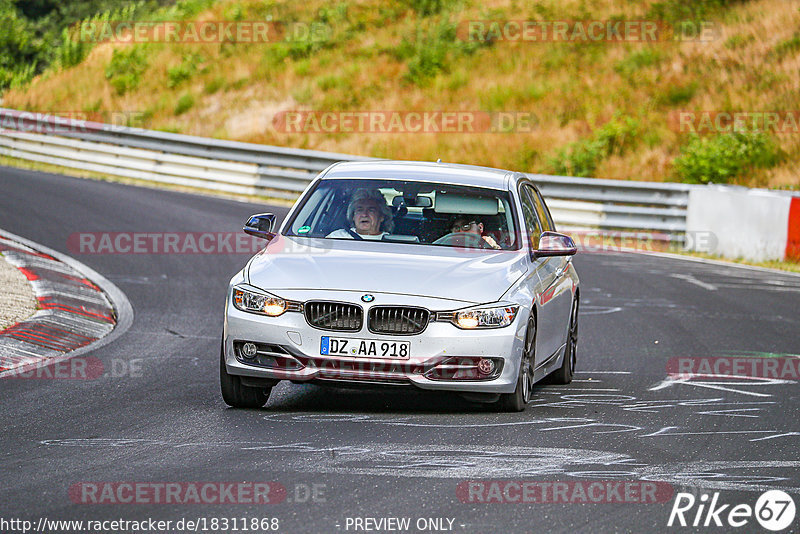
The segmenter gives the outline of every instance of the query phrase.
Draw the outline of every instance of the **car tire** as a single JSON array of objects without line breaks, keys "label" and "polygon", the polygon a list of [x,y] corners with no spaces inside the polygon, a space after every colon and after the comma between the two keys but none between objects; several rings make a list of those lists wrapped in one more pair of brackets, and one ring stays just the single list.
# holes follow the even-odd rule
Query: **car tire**
[{"label": "car tire", "polygon": [[578,319],[579,299],[576,297],[573,302],[570,318],[569,328],[563,361],[561,367],[547,377],[547,383],[563,385],[571,383],[574,374],[577,357],[578,327]]},{"label": "car tire", "polygon": [[225,403],[230,406],[236,408],[259,408],[264,406],[268,401],[272,388],[252,387],[243,385],[239,376],[231,375],[227,372],[225,364],[224,350],[221,350],[220,361],[220,383],[222,396]]},{"label": "car tire", "polygon": [[526,331],[525,344],[521,360],[516,387],[514,393],[501,394],[498,403],[499,409],[504,412],[522,412],[531,398],[533,385],[533,363],[535,360],[535,347],[536,325],[535,318],[532,314],[529,319]]}]

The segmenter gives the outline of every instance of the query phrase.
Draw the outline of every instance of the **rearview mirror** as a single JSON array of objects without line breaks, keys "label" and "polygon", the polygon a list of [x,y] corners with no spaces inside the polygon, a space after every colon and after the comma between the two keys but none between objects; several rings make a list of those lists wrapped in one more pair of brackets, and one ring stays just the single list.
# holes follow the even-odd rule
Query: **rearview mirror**
[{"label": "rearview mirror", "polygon": [[243,231],[248,234],[253,236],[270,240],[275,237],[274,228],[276,216],[271,213],[264,213],[251,216],[243,227]]},{"label": "rearview mirror", "polygon": [[534,257],[569,256],[577,253],[577,248],[572,238],[564,234],[546,231],[541,234],[539,242],[538,249],[533,252]]},{"label": "rearview mirror", "polygon": [[397,208],[401,206],[411,207],[428,208],[432,207],[432,198],[423,196],[409,197],[404,197],[399,195],[393,198],[392,203],[393,207]]}]

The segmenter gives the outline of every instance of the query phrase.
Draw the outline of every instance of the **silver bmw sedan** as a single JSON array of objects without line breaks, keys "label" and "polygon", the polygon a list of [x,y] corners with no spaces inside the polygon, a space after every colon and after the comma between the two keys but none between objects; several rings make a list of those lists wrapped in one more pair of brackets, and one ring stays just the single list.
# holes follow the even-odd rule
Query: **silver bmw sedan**
[{"label": "silver bmw sedan", "polygon": [[578,329],[579,279],[571,260],[577,249],[571,237],[557,232],[548,209],[536,186],[522,173],[467,165],[397,161],[336,163],[325,170],[307,187],[277,231],[273,214],[252,215],[243,231],[266,240],[266,244],[229,283],[219,367],[223,400],[232,407],[262,407],[278,381],[402,386],[458,392],[473,401],[493,403],[503,411],[522,411],[530,400],[533,384],[541,380],[563,384],[571,382],[575,367]]}]

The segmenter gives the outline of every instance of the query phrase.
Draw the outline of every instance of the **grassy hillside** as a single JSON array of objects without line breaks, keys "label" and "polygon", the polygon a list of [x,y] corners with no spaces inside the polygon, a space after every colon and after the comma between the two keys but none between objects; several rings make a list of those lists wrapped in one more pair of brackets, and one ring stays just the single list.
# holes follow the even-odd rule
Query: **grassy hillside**
[{"label": "grassy hillside", "polygon": [[[750,112],[800,110],[800,5],[784,0],[680,0],[623,2],[607,0],[547,0],[538,2],[457,0],[367,0],[332,3],[319,0],[258,2],[245,0],[218,1],[188,0],[147,16],[166,20],[265,20],[322,24],[330,30],[322,40],[272,43],[149,44],[101,44],[79,52],[87,57],[72,67],[57,66],[3,96],[5,107],[36,110],[139,113],[145,127],[204,136],[393,158],[455,161],[540,172],[638,180],[720,182],[799,188],[800,129],[792,133],[756,132],[692,136],[674,129],[677,111]],[[359,111],[435,110],[525,113],[536,118],[530,131],[501,133],[284,133],[273,128],[274,115],[286,110]],[[469,41],[460,38],[459,23],[475,19],[546,20],[712,20],[719,30],[710,41],[666,41],[654,43]]]}]

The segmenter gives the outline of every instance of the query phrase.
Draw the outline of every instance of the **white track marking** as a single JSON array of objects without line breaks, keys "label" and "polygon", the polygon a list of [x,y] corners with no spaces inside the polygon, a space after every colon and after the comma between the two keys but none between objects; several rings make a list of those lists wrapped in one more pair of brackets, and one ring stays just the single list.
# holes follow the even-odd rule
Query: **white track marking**
[{"label": "white track marking", "polygon": [[717,290],[717,286],[698,280],[693,275],[689,274],[678,274],[672,273],[671,277],[684,280],[688,282],[710,291],[713,291]]},{"label": "white track marking", "polygon": [[725,375],[703,374],[693,374],[685,378],[679,378],[667,377],[658,384],[649,388],[649,391],[655,391],[669,387],[678,384],[706,388],[759,397],[769,397],[773,396],[769,394],[743,390],[723,386],[716,382],[710,382],[694,380],[694,378],[708,378],[712,379],[717,378],[723,380],[726,385],[731,386],[763,386],[785,384],[792,384],[796,381],[758,377],[736,377],[744,381],[734,381],[730,380],[730,376]]},{"label": "white track marking", "polygon": [[622,311],[623,307],[596,306],[586,305],[582,305],[580,311],[580,316],[587,315],[602,315],[614,313]]},{"label": "white track marking", "polygon": [[625,374],[623,375],[631,374],[631,372],[627,371],[577,371],[576,374]]},{"label": "white track marking", "polygon": [[730,417],[735,417],[758,418],[758,415],[751,415],[739,413],[742,412],[763,411],[761,408],[741,408],[739,409],[724,410],[720,410],[700,411],[695,413],[699,415],[725,416]]},{"label": "white track marking", "polygon": [[761,438],[752,439],[749,441],[759,441],[777,438],[781,437],[796,436],[800,435],[800,432],[787,432],[789,433],[777,434]]}]

